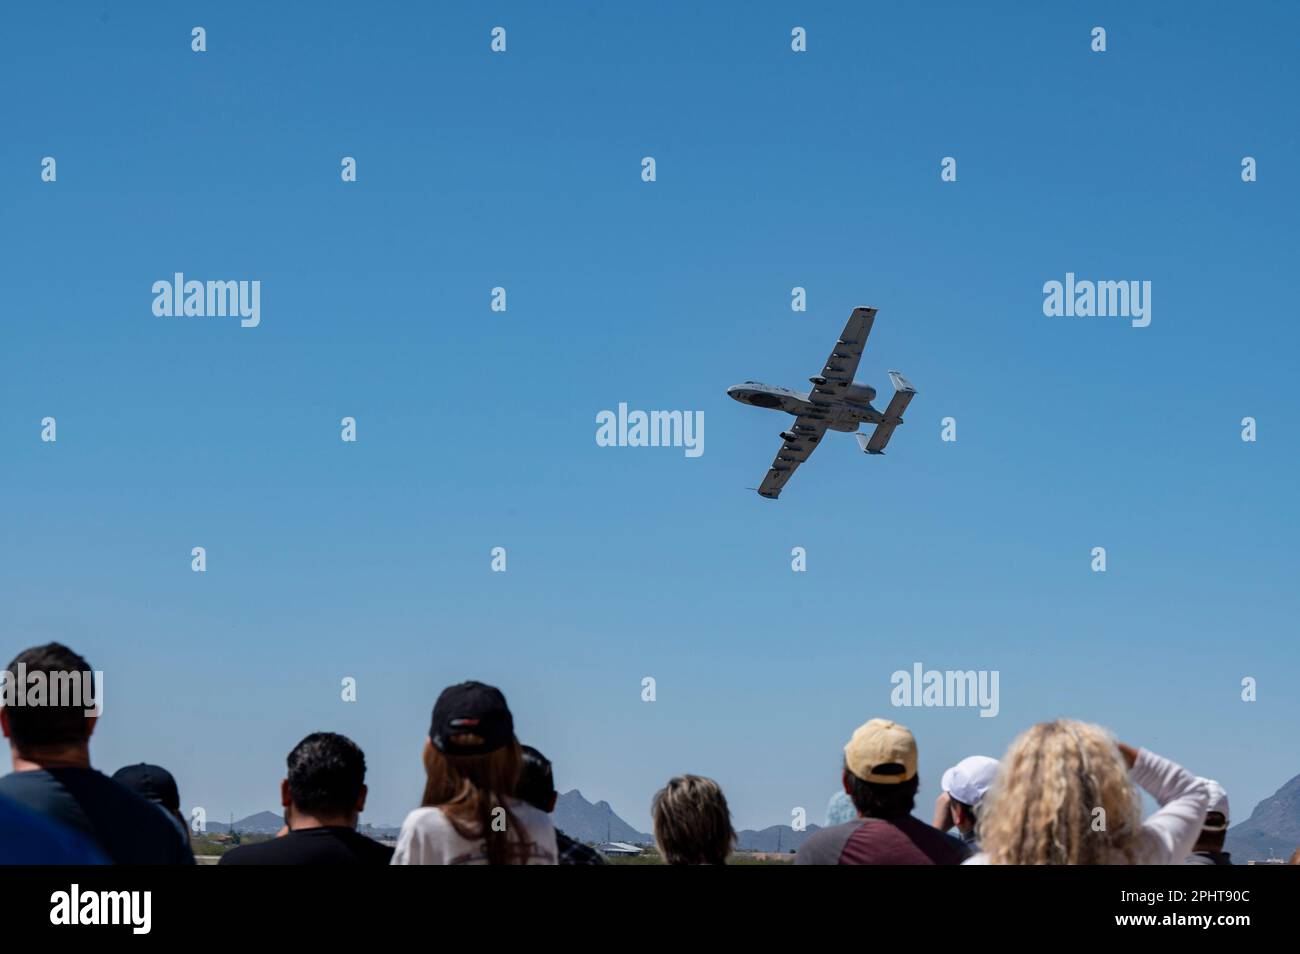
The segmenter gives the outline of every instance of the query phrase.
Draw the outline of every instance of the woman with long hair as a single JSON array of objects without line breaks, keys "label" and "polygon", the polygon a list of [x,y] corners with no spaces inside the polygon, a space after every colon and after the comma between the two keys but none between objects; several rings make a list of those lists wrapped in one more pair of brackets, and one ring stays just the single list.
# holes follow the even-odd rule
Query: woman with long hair
[{"label": "woman with long hair", "polygon": [[514,733],[512,716],[501,691],[478,682],[467,682],[445,689],[434,706],[431,727],[423,749],[426,782],[421,807],[409,813],[402,826],[392,861],[396,865],[435,864],[556,864],[555,830],[548,814],[513,797],[522,769],[522,750]]},{"label": "woman with long hair", "polygon": [[[1018,736],[1002,759],[994,785],[983,799],[976,833],[982,851],[967,864],[1181,864],[1191,851],[1202,828],[1210,797],[1204,782],[1168,759],[1117,742],[1105,729],[1092,724],[1070,720],[1039,723]],[[1138,786],[1148,792],[1161,807],[1143,822]]]}]

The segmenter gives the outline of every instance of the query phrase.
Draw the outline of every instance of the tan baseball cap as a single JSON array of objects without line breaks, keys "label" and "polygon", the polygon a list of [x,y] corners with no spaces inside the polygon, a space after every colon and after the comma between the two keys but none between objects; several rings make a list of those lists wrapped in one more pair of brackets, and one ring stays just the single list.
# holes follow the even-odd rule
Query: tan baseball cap
[{"label": "tan baseball cap", "polygon": [[[885,719],[875,718],[857,728],[844,748],[846,765],[853,775],[865,781],[882,784],[897,784],[911,780],[917,773],[917,746],[911,731],[903,725]],[[876,769],[891,764],[902,765],[903,774],[877,774]]]}]

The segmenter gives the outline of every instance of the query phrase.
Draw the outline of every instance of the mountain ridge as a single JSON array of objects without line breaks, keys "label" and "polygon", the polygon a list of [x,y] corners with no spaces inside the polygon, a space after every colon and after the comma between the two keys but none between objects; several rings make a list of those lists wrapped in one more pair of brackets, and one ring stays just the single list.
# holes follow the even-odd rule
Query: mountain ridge
[{"label": "mountain ridge", "polygon": [[1255,807],[1248,819],[1230,828],[1227,834],[1225,849],[1232,854],[1234,862],[1261,861],[1276,857],[1286,861],[1300,845],[1300,775],[1296,775],[1284,784],[1272,795],[1260,801]]},{"label": "mountain ridge", "polygon": [[[620,817],[606,801],[589,802],[577,788],[558,796],[553,818],[556,828],[575,840],[596,844],[615,841],[647,846],[653,845],[654,840],[651,834],[638,831]],[[745,829],[737,832],[737,849],[749,851],[788,851],[796,848],[810,835],[820,828],[810,824],[805,831],[795,831],[790,825],[775,825],[759,830]]]}]

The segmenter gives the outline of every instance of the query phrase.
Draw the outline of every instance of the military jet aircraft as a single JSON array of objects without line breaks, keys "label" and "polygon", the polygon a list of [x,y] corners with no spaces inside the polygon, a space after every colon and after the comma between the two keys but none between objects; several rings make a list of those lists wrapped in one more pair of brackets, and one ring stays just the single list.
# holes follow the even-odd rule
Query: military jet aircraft
[{"label": "military jet aircraft", "polygon": [[811,392],[801,392],[750,381],[727,388],[727,394],[739,402],[762,408],[781,410],[796,417],[792,426],[780,433],[783,443],[757,492],[764,497],[776,500],[793,473],[814,451],[827,430],[857,432],[861,424],[874,424],[875,428],[869,438],[864,433],[854,433],[862,450],[869,454],[882,454],[896,427],[903,423],[902,415],[916,391],[898,371],[888,372],[895,391],[883,414],[870,404],[877,394],[873,387],[852,381],[878,309],[858,306],[853,311],[821,373],[810,378]]}]

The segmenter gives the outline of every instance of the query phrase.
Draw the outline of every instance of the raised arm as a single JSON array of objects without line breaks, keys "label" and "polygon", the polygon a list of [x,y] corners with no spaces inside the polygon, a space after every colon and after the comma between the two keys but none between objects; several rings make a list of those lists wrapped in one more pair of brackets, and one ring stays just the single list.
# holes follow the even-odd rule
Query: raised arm
[{"label": "raised arm", "polygon": [[1210,795],[1204,784],[1184,768],[1145,749],[1135,749],[1120,743],[1120,750],[1129,764],[1131,778],[1156,800],[1161,807],[1142,823],[1140,857],[1136,859],[1139,864],[1179,864],[1189,855],[1199,836],[1204,823]]}]

